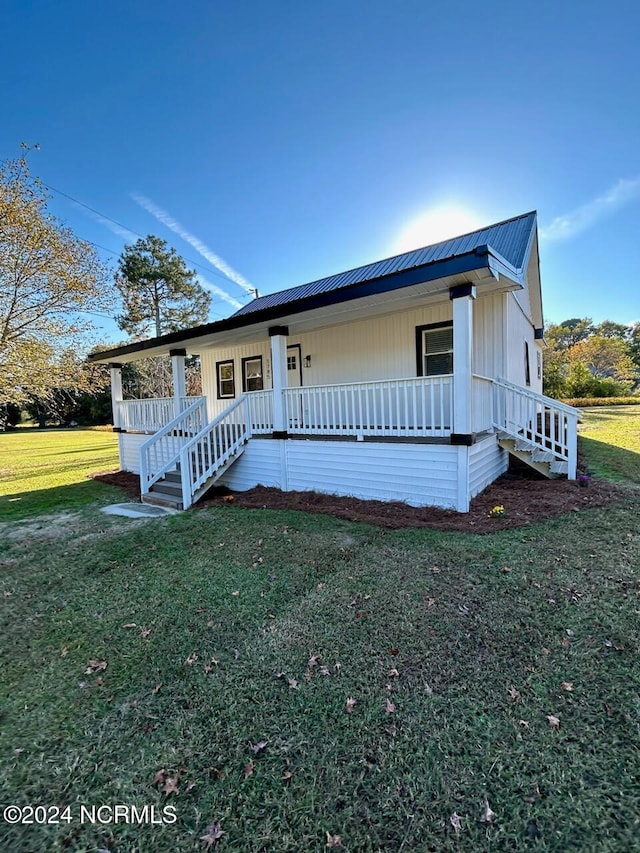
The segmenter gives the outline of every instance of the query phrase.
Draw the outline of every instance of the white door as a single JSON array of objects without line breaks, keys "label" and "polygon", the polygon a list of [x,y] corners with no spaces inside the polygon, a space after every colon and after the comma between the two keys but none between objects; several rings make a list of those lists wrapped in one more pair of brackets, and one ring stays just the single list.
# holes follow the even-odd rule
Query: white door
[{"label": "white door", "polygon": [[[302,386],[302,367],[301,344],[287,345],[287,379],[289,388],[297,388]],[[297,427],[302,426],[302,394],[295,397],[289,397],[289,429],[293,431]]]}]

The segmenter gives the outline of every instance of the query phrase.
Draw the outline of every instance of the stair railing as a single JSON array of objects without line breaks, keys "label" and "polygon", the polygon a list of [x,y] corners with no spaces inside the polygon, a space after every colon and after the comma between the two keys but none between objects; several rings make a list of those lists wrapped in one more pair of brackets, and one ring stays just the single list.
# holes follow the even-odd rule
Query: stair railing
[{"label": "stair railing", "polygon": [[575,479],[577,471],[577,425],[580,414],[579,410],[553,399],[527,389],[503,379],[495,379],[494,384],[494,426],[516,439],[522,440],[543,451],[550,452],[559,460],[567,461],[568,479]]},{"label": "stair railing", "polygon": [[252,436],[249,404],[244,393],[197,434],[180,448],[180,468],[182,487],[182,501],[184,510],[192,505],[200,494],[204,492],[207,483],[228,461],[234,457]]},{"label": "stair railing", "polygon": [[204,397],[200,397],[141,445],[139,450],[141,494],[147,495],[152,485],[164,476],[166,472],[176,467],[180,457],[180,449],[183,444],[201,431],[206,421],[206,406]]}]

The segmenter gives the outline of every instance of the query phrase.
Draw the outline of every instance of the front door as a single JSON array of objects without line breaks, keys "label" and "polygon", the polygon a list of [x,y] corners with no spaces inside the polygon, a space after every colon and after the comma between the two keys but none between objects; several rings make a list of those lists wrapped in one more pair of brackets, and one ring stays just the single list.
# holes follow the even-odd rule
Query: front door
[{"label": "front door", "polygon": [[[302,367],[301,344],[287,345],[287,379],[289,388],[297,388],[302,386]],[[302,395],[295,395],[295,399],[289,398],[290,405],[289,410],[289,429],[293,429],[302,426]]]}]

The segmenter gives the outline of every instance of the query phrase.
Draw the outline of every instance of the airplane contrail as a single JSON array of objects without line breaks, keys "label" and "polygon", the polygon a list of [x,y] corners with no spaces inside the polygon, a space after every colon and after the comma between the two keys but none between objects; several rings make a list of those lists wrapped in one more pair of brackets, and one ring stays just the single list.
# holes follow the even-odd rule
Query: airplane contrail
[{"label": "airplane contrail", "polygon": [[183,225],[176,220],[167,212],[146,197],[138,193],[131,193],[131,197],[144,209],[173,232],[177,234],[190,245],[203,257],[227,277],[252,296],[256,296],[256,288],[197,237],[185,229]]}]

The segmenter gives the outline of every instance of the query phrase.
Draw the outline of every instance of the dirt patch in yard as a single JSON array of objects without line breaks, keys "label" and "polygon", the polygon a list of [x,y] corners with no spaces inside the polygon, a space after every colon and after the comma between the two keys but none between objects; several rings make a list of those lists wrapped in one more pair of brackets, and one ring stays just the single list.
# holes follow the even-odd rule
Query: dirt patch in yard
[{"label": "dirt patch in yard", "polygon": [[[577,481],[548,480],[525,466],[516,465],[471,502],[470,512],[465,514],[431,507],[414,508],[399,502],[386,502],[328,495],[311,492],[283,492],[277,489],[259,486],[248,491],[231,493],[227,488],[214,488],[196,505],[196,509],[233,504],[245,508],[291,509],[326,514],[352,521],[364,522],[387,528],[426,527],[443,530],[484,533],[524,526],[580,510],[622,502],[629,495],[624,489],[602,480],[591,479],[587,487],[581,487]],[[125,488],[136,500],[140,497],[138,476],[123,472],[98,475],[95,479]],[[488,517],[495,506],[504,506],[504,516]]]}]

